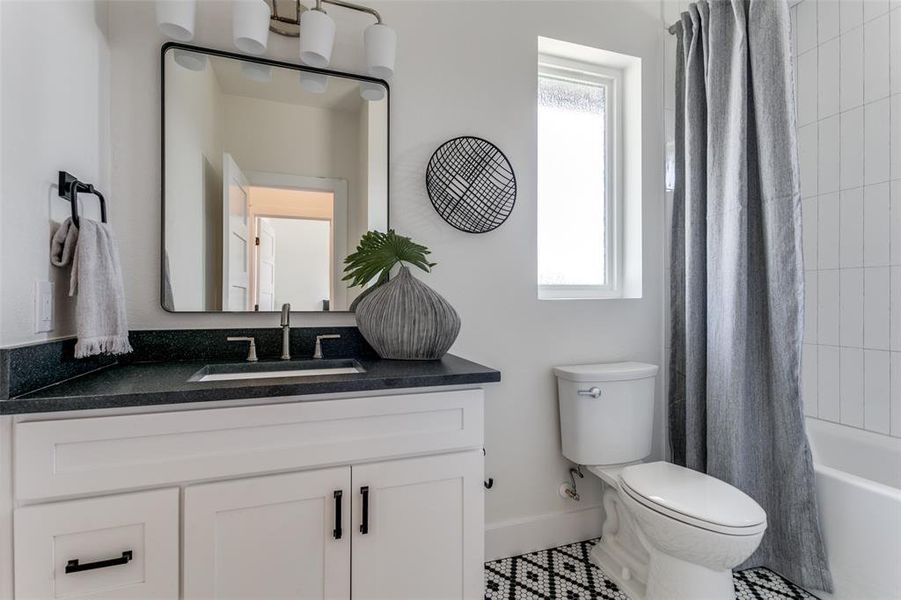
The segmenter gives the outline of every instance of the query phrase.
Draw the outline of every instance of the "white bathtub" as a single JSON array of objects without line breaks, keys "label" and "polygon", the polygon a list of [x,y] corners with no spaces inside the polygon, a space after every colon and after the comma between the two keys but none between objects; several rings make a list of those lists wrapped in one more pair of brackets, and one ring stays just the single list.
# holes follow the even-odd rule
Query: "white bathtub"
[{"label": "white bathtub", "polygon": [[831,597],[837,600],[868,600],[901,599],[901,439],[882,435],[814,419],[806,419],[807,429],[813,452],[821,524],[836,590]]}]

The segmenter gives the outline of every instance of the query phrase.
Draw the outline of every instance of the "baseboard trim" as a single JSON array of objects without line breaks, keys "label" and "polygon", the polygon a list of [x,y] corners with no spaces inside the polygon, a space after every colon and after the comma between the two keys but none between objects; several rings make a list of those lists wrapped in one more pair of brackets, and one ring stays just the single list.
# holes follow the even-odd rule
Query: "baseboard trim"
[{"label": "baseboard trim", "polygon": [[579,508],[573,511],[551,513],[487,524],[485,534],[485,556],[488,561],[527,553],[594,538],[601,535],[604,513],[602,505],[598,504]]}]

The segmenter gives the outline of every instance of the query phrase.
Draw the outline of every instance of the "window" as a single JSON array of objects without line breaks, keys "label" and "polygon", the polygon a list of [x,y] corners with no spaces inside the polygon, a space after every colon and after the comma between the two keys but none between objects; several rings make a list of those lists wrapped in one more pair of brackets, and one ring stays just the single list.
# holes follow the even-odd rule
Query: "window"
[{"label": "window", "polygon": [[620,175],[621,153],[621,116],[622,72],[596,64],[540,54],[538,70],[538,290],[540,299],[608,298],[621,296],[622,245],[620,238],[622,207]]}]

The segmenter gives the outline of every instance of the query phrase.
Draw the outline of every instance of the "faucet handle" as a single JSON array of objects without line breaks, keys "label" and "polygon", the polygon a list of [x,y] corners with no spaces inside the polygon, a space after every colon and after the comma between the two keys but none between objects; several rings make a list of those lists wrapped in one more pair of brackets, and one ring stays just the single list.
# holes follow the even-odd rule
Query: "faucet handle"
[{"label": "faucet handle", "polygon": [[226,341],[233,342],[238,341],[245,342],[249,342],[249,346],[248,355],[246,360],[249,362],[257,362],[258,358],[256,352],[255,338],[251,337],[241,336],[229,336]]},{"label": "faucet handle", "polygon": [[338,334],[325,334],[316,336],[315,347],[313,358],[316,359],[322,359],[323,357],[321,344],[321,340],[328,339],[338,339],[342,336]]}]

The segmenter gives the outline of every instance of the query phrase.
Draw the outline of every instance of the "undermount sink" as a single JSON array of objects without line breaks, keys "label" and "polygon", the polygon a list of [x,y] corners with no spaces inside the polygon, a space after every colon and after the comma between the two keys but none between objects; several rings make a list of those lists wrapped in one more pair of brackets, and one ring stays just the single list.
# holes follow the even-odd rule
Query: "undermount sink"
[{"label": "undermount sink", "polygon": [[295,361],[228,364],[216,364],[208,365],[200,369],[189,378],[188,382],[202,382],[255,379],[275,379],[364,373],[365,369],[356,361],[351,359],[314,359],[310,360]]}]

